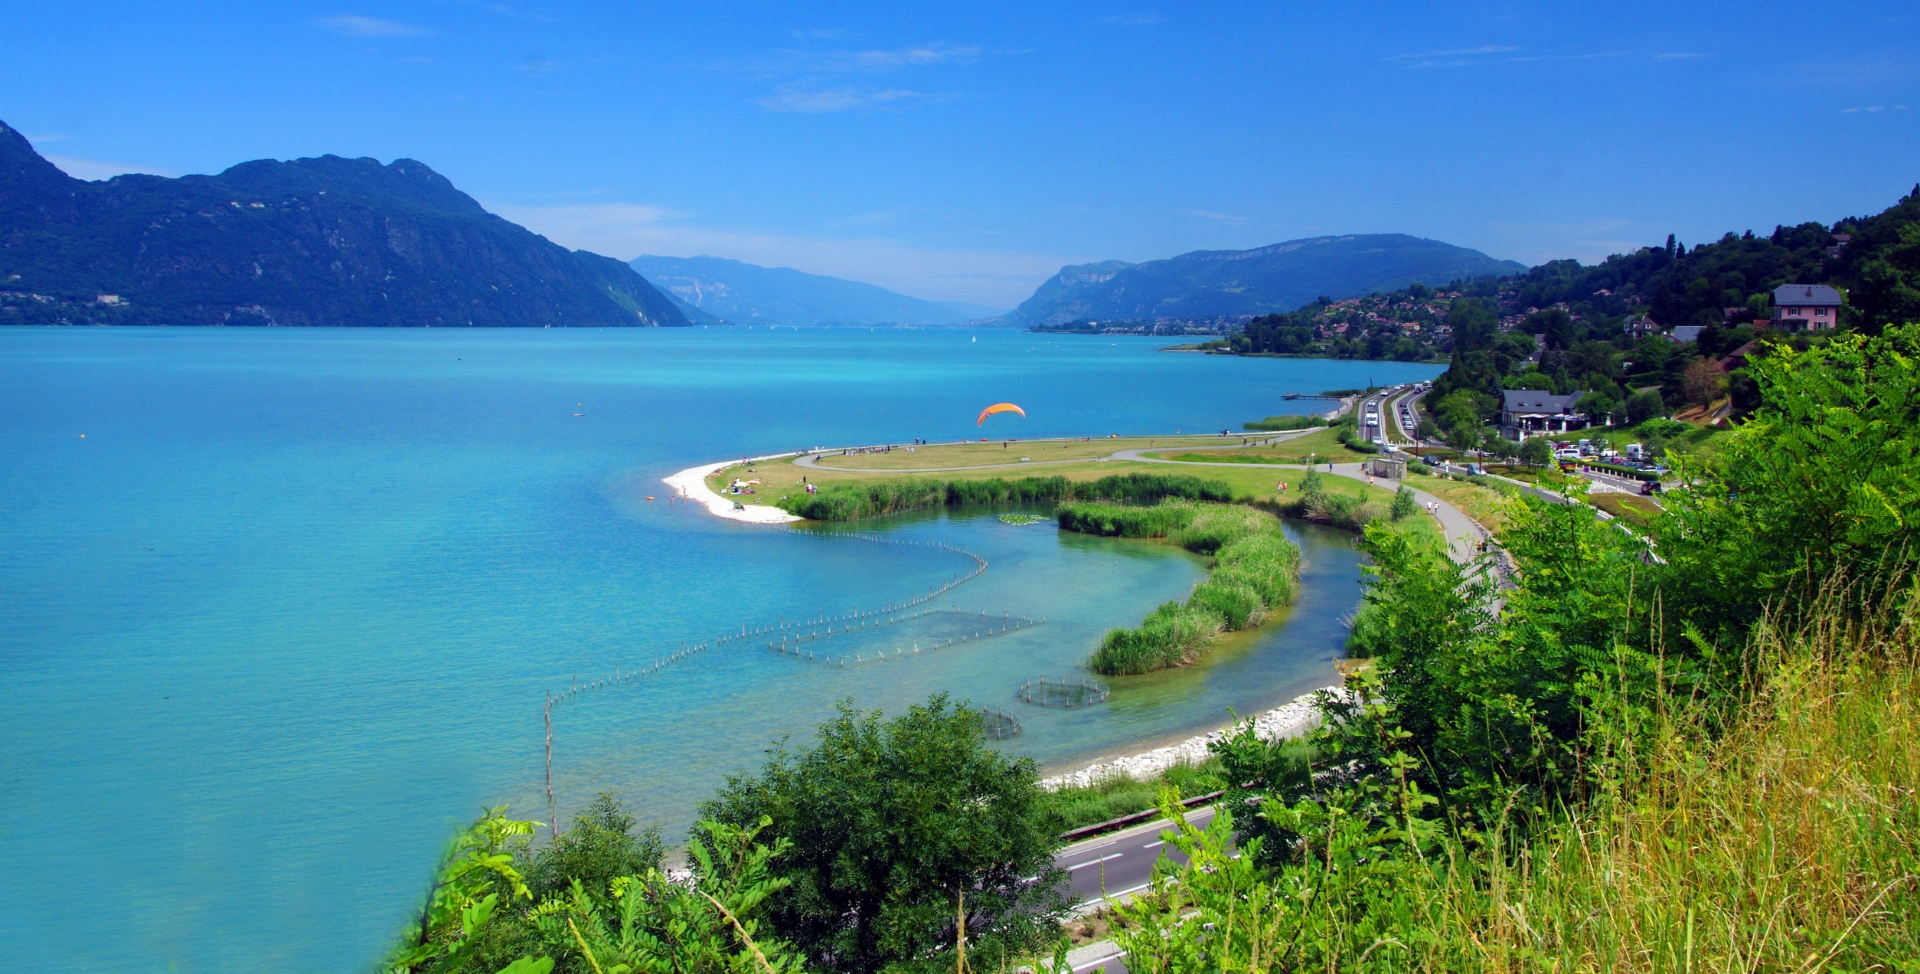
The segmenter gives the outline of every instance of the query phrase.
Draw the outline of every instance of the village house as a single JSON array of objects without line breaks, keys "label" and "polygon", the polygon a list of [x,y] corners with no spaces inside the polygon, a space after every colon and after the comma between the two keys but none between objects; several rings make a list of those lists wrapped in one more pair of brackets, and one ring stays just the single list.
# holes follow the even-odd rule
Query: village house
[{"label": "village house", "polygon": [[1787,284],[1773,290],[1774,313],[1770,323],[1773,328],[1789,331],[1828,330],[1837,327],[1842,298],[1837,289],[1824,285]]},{"label": "village house", "polygon": [[1657,333],[1661,330],[1659,324],[1645,316],[1639,316],[1624,323],[1623,327],[1628,337],[1636,341],[1650,336]]},{"label": "village house", "polygon": [[1548,435],[1584,429],[1592,424],[1591,418],[1575,410],[1575,404],[1588,393],[1581,391],[1562,395],[1530,390],[1504,390],[1500,421],[1501,433],[1511,440],[1522,441],[1530,435]]}]

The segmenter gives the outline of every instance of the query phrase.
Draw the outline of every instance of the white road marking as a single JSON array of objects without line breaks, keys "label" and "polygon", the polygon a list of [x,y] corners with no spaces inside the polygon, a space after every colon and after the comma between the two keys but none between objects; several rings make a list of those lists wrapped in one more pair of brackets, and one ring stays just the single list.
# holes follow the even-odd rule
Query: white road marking
[{"label": "white road marking", "polygon": [[1110,860],[1120,858],[1123,854],[1119,853],[1115,853],[1095,860],[1092,860],[1067,867],[1069,872],[1083,868],[1100,864]]},{"label": "white road marking", "polygon": [[1100,897],[1081,902],[1077,907],[1084,907],[1131,894],[1151,887],[1152,882],[1137,885],[1126,889],[1110,892]]}]

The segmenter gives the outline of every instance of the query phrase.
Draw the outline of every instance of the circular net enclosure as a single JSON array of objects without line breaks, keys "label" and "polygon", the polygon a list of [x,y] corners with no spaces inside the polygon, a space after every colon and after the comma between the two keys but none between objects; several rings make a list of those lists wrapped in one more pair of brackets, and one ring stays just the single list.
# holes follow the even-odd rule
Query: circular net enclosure
[{"label": "circular net enclosure", "polygon": [[1039,706],[1068,708],[1105,703],[1110,695],[1110,689],[1103,685],[1082,679],[1076,681],[1056,680],[1041,678],[1027,682],[1020,687],[1019,698],[1026,703]]},{"label": "circular net enclosure", "polygon": [[1020,734],[1022,730],[1022,724],[1016,717],[997,708],[981,708],[979,712],[982,716],[984,734],[986,738],[997,741],[1010,739]]}]

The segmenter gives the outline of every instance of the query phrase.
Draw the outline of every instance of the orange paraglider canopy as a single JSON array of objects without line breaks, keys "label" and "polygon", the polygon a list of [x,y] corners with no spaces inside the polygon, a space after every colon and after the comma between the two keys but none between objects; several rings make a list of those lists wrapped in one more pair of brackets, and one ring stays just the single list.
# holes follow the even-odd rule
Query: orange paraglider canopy
[{"label": "orange paraglider canopy", "polygon": [[1003,402],[986,407],[980,414],[975,425],[982,425],[988,416],[1004,412],[1015,412],[1025,417],[1024,409],[1012,403]]}]

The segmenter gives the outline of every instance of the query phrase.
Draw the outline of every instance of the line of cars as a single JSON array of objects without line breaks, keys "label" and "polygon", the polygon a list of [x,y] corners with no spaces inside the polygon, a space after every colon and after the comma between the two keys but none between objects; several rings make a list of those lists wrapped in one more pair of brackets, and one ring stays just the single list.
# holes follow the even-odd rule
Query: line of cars
[{"label": "line of cars", "polygon": [[[1642,444],[1636,443],[1627,444],[1621,452],[1586,439],[1554,443],[1554,458],[1564,472],[1584,474],[1597,479],[1606,479],[1612,472],[1590,470],[1590,464],[1601,463],[1639,473],[1638,492],[1645,496],[1661,492],[1658,476],[1668,472],[1668,468],[1658,462]],[[1655,475],[1648,479],[1647,474]]]}]

